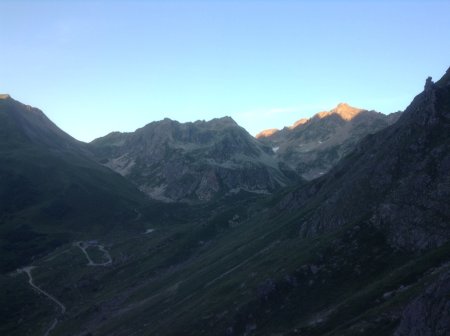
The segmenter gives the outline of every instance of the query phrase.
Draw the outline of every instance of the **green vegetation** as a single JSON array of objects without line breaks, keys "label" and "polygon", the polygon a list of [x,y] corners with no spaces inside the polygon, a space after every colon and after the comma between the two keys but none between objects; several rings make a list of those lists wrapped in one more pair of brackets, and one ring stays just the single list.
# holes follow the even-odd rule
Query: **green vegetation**
[{"label": "green vegetation", "polygon": [[[164,203],[148,200],[125,179],[93,161],[83,146],[46,123],[36,128],[31,127],[27,108],[14,104],[14,116],[7,108],[10,100],[0,101],[0,115],[6,135],[0,149],[0,251],[2,255],[0,334],[11,335],[44,334],[56,319],[57,323],[50,335],[299,335],[322,336],[361,335],[391,335],[402,322],[406,306],[450,272],[448,155],[449,151],[448,124],[434,122],[449,117],[447,87],[446,96],[429,99],[428,91],[420,96],[397,124],[365,139],[328,174],[310,183],[300,182],[274,195],[259,195],[243,191],[232,193],[221,192],[207,203]],[[15,272],[17,268],[31,265],[34,284],[40,291],[32,290],[25,273]],[[233,143],[231,138],[223,143],[228,151]],[[67,309],[63,314],[56,304],[60,301]],[[110,136],[120,143],[123,135]],[[423,116],[424,111],[442,115]],[[188,175],[180,182],[191,183]]]},{"label": "green vegetation", "polygon": [[[397,323],[377,319],[381,310],[385,316],[409,300],[430,277],[436,277],[428,270],[437,269],[448,260],[450,245],[426,254],[413,255],[392,250],[380,232],[369,227],[351,226],[319,238],[304,239],[297,235],[285,235],[287,229],[298,226],[298,220],[288,214],[281,214],[271,219],[262,210],[266,204],[265,198],[253,198],[236,197],[217,209],[214,205],[190,207],[189,215],[182,221],[184,206],[167,205],[165,210],[172,214],[165,222],[155,223],[153,233],[130,236],[115,236],[108,241],[106,246],[115,261],[111,267],[88,267],[80,250],[68,244],[58,249],[46,258],[36,262],[35,281],[62,301],[68,308],[67,314],[54,331],[54,335],[64,335],[79,329],[79,325],[91,326],[93,334],[106,335],[123,332],[137,332],[143,335],[152,335],[164,329],[169,334],[209,335],[212,327],[221,333],[232,327],[238,334],[255,325],[255,335],[260,331],[278,333],[302,332],[311,335],[350,335],[353,327],[364,325],[368,334],[385,329],[386,336]],[[239,222],[228,222],[237,216],[243,219]],[[399,291],[384,299],[384,293]]]}]

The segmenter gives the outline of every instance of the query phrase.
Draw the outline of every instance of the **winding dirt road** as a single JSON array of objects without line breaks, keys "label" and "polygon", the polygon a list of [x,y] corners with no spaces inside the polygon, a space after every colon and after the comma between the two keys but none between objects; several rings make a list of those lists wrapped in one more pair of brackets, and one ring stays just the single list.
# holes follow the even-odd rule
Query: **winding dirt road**
[{"label": "winding dirt road", "polygon": [[[28,266],[17,270],[18,273],[26,273],[29,279],[28,282],[31,287],[38,292],[42,294],[51,300],[56,304],[59,306],[61,315],[65,314],[66,310],[66,308],[64,304],[63,304],[57,299],[53,296],[36,285],[34,283],[32,275],[32,270],[37,267],[32,266]],[[46,331],[44,335],[44,336],[48,336],[50,333],[56,326],[58,322],[58,318],[55,318],[51,325]]]},{"label": "winding dirt road", "polygon": [[66,310],[66,307],[60,301],[50,294],[37,286],[34,284],[32,275],[31,271],[37,267],[31,266],[27,266],[29,267],[25,267],[18,270],[19,273],[23,273],[22,272],[27,274],[29,279],[28,284],[29,282],[30,286],[40,293],[46,296],[47,297],[59,306],[61,310],[61,314],[65,314]]},{"label": "winding dirt road", "polygon": [[[74,245],[80,248],[86,257],[88,261],[88,266],[107,266],[112,264],[112,260],[111,256],[108,251],[103,247],[105,246],[96,243],[79,241],[80,242],[75,242]],[[102,263],[96,263],[92,260],[87,251],[87,248],[92,246],[96,247],[101,251],[103,252],[105,257],[106,257],[107,261]]]},{"label": "winding dirt road", "polygon": [[[88,261],[88,266],[107,266],[112,264],[112,258],[109,252],[105,248],[104,246],[99,244],[94,241],[85,242],[81,241],[73,243],[73,245],[81,249]],[[28,282],[31,287],[39,293],[42,294],[51,300],[59,307],[60,311],[60,315],[64,315],[66,313],[66,309],[65,305],[52,295],[47,292],[36,285],[34,282],[32,274],[32,270],[36,268],[35,266],[28,266],[16,270],[18,274],[25,273],[28,277]],[[92,260],[87,251],[87,247],[97,247],[105,255],[106,261],[102,263],[96,263]],[[51,332],[55,328],[59,321],[58,317],[56,317],[43,336],[48,336]],[[46,259],[45,261],[49,261],[55,258],[57,255]],[[65,253],[69,250],[67,249],[59,254]]]}]

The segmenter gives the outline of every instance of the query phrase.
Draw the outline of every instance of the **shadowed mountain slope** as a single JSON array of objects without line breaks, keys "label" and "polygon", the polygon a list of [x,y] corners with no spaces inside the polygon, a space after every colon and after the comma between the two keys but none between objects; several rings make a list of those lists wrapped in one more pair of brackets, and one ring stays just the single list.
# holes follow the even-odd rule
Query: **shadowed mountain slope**
[{"label": "shadowed mountain slope", "polygon": [[47,251],[69,240],[76,234],[83,235],[95,232],[105,234],[117,228],[123,229],[131,219],[136,217],[134,210],[145,205],[145,197],[128,182],[119,175],[101,166],[90,158],[84,144],[77,141],[59,129],[39,110],[16,101],[4,94],[0,100],[0,245],[2,256],[1,270],[11,269],[28,262],[30,257]]},{"label": "shadowed mountain slope", "polygon": [[280,207],[293,211],[304,207],[311,203],[312,196],[319,208],[301,225],[301,232],[307,236],[321,233],[348,223],[364,220],[387,231],[393,245],[406,248],[419,249],[439,246],[450,238],[450,229],[449,225],[450,209],[447,205],[450,195],[450,97],[450,87],[447,73],[439,82],[433,83],[428,79],[424,91],[416,97],[400,118],[398,122],[374,135],[370,135],[357,145],[356,149],[342,161],[327,175],[306,187],[291,193],[280,203]]}]

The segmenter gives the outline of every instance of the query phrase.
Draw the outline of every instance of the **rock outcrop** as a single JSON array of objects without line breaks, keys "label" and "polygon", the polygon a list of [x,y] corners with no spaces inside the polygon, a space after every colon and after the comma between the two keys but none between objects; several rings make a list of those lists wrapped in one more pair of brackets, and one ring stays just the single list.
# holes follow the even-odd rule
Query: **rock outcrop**
[{"label": "rock outcrop", "polygon": [[450,270],[442,275],[432,284],[427,287],[423,293],[416,298],[404,309],[399,325],[393,336],[447,336],[450,330]]}]

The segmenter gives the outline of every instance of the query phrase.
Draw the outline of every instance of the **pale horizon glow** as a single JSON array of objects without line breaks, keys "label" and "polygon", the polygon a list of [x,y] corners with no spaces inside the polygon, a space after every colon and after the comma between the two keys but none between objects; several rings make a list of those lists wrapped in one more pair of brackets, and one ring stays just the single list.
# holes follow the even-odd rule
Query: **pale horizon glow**
[{"label": "pale horizon glow", "polygon": [[229,116],[253,135],[270,128],[280,129],[322,111],[328,111],[344,101],[354,107],[388,113],[403,110],[422,89],[427,75],[438,81],[450,65],[450,19],[450,1],[264,1],[219,1],[105,1],[40,1],[2,0],[0,4],[0,65],[0,93],[7,93],[17,100],[39,108],[63,130],[79,140],[90,141],[114,131],[132,131],[154,121],[170,118],[182,122],[211,119]]}]

